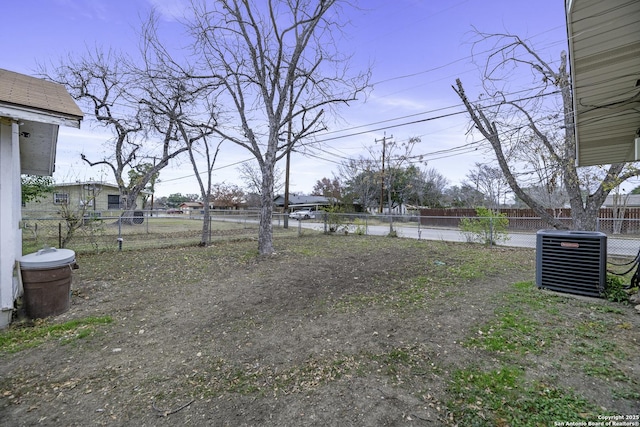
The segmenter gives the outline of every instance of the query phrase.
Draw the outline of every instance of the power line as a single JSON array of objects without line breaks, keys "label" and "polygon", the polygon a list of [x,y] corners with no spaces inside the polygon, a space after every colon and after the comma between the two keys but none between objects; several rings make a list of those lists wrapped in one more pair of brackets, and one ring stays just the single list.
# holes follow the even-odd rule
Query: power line
[{"label": "power line", "polygon": [[[366,133],[389,129],[436,120],[456,115],[467,113],[465,110],[455,112],[443,115],[430,117],[422,119],[370,130],[318,140],[305,144],[301,144],[301,146],[313,145],[317,143],[350,137],[360,135]],[[470,150],[466,152],[451,154],[453,151],[481,142],[482,140],[445,150],[441,150],[431,154],[448,154],[448,155],[430,159],[434,160],[451,157],[455,155],[467,154],[476,150]],[[560,91],[554,91],[554,92],[539,94],[510,101],[511,102],[519,102],[548,96],[560,93]],[[304,155],[324,160],[333,163],[341,165],[342,163],[330,160],[311,153],[305,153]],[[226,168],[253,160],[252,158],[241,161],[213,169],[218,170]],[[189,178],[195,176],[195,174],[164,181],[165,182]],[[325,150],[319,150],[325,153],[347,160],[348,158],[331,153]],[[489,108],[503,104],[498,103],[487,106]],[[427,153],[420,156],[427,156],[431,153]],[[447,107],[443,109],[454,108],[452,107]]]},{"label": "power line", "polygon": [[[305,144],[301,144],[302,146],[313,145],[317,143],[340,139],[377,131],[390,129],[414,124],[427,122],[466,113],[466,109],[455,112],[402,123],[365,131],[318,140]],[[423,154],[415,157],[427,157],[433,155],[444,154],[441,156],[432,158],[429,160],[436,160],[469,153],[477,150],[477,148],[472,150],[461,151],[466,147],[482,142],[481,140],[449,149]],[[539,94],[510,101],[511,102],[519,102],[552,95],[560,93],[560,91],[554,91],[554,92]],[[248,162],[254,160],[254,157],[243,160],[212,169],[213,171],[217,171]],[[330,160],[312,153],[303,153],[305,155],[335,164],[342,165],[343,163],[336,161]],[[180,177],[163,180],[162,182],[171,182],[189,178],[196,176],[196,172]],[[322,149],[323,153],[346,160],[350,157],[341,156]],[[461,105],[440,108],[432,111],[440,111],[457,107]],[[500,105],[500,103],[487,106],[488,108]],[[201,176],[207,172],[201,172]],[[460,150],[459,153],[454,151]]]},{"label": "power line", "polygon": [[[251,158],[247,159],[232,163],[212,169],[212,171],[216,171],[228,168],[234,166],[252,161],[255,158]],[[196,172],[191,174],[180,177],[163,180],[161,181],[164,182],[169,182],[190,178],[196,176]],[[207,173],[207,171],[205,171],[198,174],[199,175],[203,175]]]},{"label": "power line", "polygon": [[[361,135],[366,133],[383,131],[395,128],[418,124],[454,116],[466,113],[466,110],[456,111],[451,113],[438,115],[417,120],[407,120],[406,119],[436,112],[455,108],[459,108],[461,104],[455,105],[379,121],[344,129],[337,130],[324,133],[323,135],[327,135],[346,132],[357,129],[367,128],[367,130],[326,138],[316,140],[308,144],[303,144],[302,146],[331,141]],[[372,83],[374,85],[380,85],[394,81],[412,78],[446,68],[471,58],[471,55],[451,61],[448,63],[417,72],[392,77]],[[472,143],[446,150],[440,150],[440,152],[428,153],[424,155],[441,155],[449,157],[468,153],[463,148],[476,143],[477,141]],[[220,170],[250,161],[252,158],[242,161],[236,162],[213,169]],[[195,173],[187,176],[169,179],[163,182],[175,181],[195,176]],[[400,120],[406,120],[400,123],[391,124],[375,128],[371,128],[371,126],[399,121]],[[539,95],[514,101],[513,102],[555,94],[559,92],[551,92],[553,93]],[[332,161],[310,153],[306,153],[311,157],[314,157],[337,164],[341,163]],[[324,150],[325,153],[339,158],[348,158],[328,151]],[[420,85],[421,86],[441,80],[441,79],[429,81]],[[555,30],[557,27],[538,34],[533,37]],[[416,89],[417,85],[411,85],[407,90]],[[121,105],[122,107],[131,108],[129,105]],[[513,94],[523,92],[525,90],[513,93]],[[475,151],[475,149],[467,151],[470,152]],[[437,157],[433,159],[444,158],[442,157]],[[86,115],[93,116],[91,113]],[[389,96],[389,94],[383,96]]]},{"label": "power line", "polygon": [[[423,119],[405,122],[387,126],[367,130],[338,136],[316,140],[315,142],[325,142],[348,137],[356,136],[372,132],[376,132],[421,123],[427,122],[467,113],[467,110],[461,110],[452,113],[429,117]],[[508,101],[509,102],[521,102],[553,95],[559,94],[561,91],[552,91],[554,92],[543,93]],[[484,108],[492,108],[504,104],[504,102],[497,103],[488,105]],[[442,108],[434,111],[442,111],[440,110],[455,108],[463,105],[461,104],[457,104],[459,105]]]}]

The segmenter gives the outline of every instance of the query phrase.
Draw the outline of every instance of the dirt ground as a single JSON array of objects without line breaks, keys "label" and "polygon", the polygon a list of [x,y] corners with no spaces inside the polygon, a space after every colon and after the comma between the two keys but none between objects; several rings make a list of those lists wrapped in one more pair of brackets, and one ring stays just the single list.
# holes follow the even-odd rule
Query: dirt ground
[{"label": "dirt ground", "polygon": [[[4,426],[85,426],[89,425],[138,426],[188,425],[207,426],[307,426],[455,425],[447,406],[447,383],[452,370],[479,363],[491,364],[492,356],[462,344],[494,310],[498,296],[514,283],[534,279],[533,250],[496,249],[476,260],[477,265],[464,270],[467,254],[455,250],[463,245],[360,236],[306,236],[277,240],[275,256],[258,257],[256,241],[228,243],[205,248],[191,247],[78,256],[79,270],[74,271],[72,309],[52,320],[56,322],[110,315],[114,322],[98,326],[90,336],[74,340],[48,340],[44,344],[12,354],[0,354],[0,423]],[[634,411],[633,402],[606,398],[600,403],[615,411]],[[638,339],[639,322],[630,309],[627,322],[633,322],[626,339]],[[594,384],[570,384],[576,391],[594,398]],[[415,288],[416,276],[424,286]],[[477,276],[471,268],[483,270]]]}]

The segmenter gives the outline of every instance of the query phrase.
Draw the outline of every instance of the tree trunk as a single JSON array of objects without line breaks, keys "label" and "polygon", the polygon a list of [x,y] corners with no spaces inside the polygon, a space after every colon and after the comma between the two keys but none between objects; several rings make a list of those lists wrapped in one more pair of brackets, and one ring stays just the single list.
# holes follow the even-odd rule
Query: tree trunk
[{"label": "tree trunk", "polygon": [[135,190],[126,193],[126,197],[124,201],[124,210],[120,216],[120,220],[121,224],[126,225],[134,225],[134,212],[137,207],[137,198],[140,192]]},{"label": "tree trunk", "polygon": [[211,243],[210,234],[210,213],[209,202],[208,198],[204,201],[203,214],[203,221],[201,239],[199,246],[206,246]]},{"label": "tree trunk", "polygon": [[630,194],[623,195],[619,193],[619,189],[617,189],[613,195],[612,219],[613,221],[613,234],[621,234],[627,207],[628,199]]},{"label": "tree trunk", "polygon": [[[497,128],[494,122],[489,120],[480,107],[474,107],[468,99],[465,93],[460,79],[456,79],[457,88],[454,86],[454,90],[461,99],[477,130],[488,140],[492,147],[499,165],[510,187],[516,195],[544,220],[551,226],[558,229],[567,229],[567,226],[559,219],[548,213],[545,207],[536,201],[525,192],[517,182],[515,177],[511,171],[505,156],[502,150],[502,142]],[[578,209],[582,209],[581,203]],[[572,208],[574,207],[572,202]]]},{"label": "tree trunk", "polygon": [[273,162],[266,161],[261,165],[262,173],[261,204],[259,226],[259,251],[260,255],[268,255],[274,253],[273,242],[273,229],[272,225],[273,205],[273,185],[274,181],[273,170]]},{"label": "tree trunk", "polygon": [[[569,197],[573,222],[570,228],[575,230],[594,231],[598,225],[597,219],[599,210],[611,190],[621,182],[639,174],[631,172],[621,175],[625,165],[621,163],[610,166],[604,179],[593,193],[585,196],[579,174],[576,168],[576,144],[574,128],[574,116],[570,77],[567,65],[567,56],[565,52],[561,52],[561,60],[557,70],[541,59],[530,47],[517,37],[506,35],[482,35],[485,40],[495,37],[508,41],[501,46],[497,44],[493,46],[494,52],[490,54],[484,73],[485,83],[500,96],[492,98],[501,106],[516,108],[511,111],[507,108],[498,113],[498,109],[479,105],[472,105],[466,97],[459,78],[454,88],[463,102],[475,126],[491,144],[501,168],[510,186],[516,195],[554,228],[568,228],[561,221],[546,213],[543,204],[527,194],[519,185],[503,151],[503,143],[508,155],[510,149],[523,149],[509,141],[509,134],[505,135],[500,127],[500,119],[513,114],[521,115],[532,132],[531,136],[537,138],[545,148],[548,159],[554,162],[563,172],[563,185]],[[526,111],[527,104],[516,101],[506,101],[501,89],[496,88],[495,82],[508,77],[508,73],[502,74],[497,70],[504,70],[508,62],[513,62],[513,67],[528,63],[535,72],[540,74],[543,83],[547,86],[553,83],[561,92],[564,139],[557,149],[552,138],[544,128],[539,128],[535,114]],[[516,46],[525,49],[525,55],[516,55]],[[535,97],[540,97],[541,93],[536,92]]]}]

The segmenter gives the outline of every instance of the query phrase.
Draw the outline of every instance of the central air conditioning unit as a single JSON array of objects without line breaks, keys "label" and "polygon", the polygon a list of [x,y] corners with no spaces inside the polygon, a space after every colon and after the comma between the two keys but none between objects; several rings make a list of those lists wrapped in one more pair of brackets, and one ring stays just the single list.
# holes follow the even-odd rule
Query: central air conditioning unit
[{"label": "central air conditioning unit", "polygon": [[596,297],[601,297],[604,291],[606,283],[607,238],[606,234],[599,232],[569,231],[559,230],[539,230],[536,236],[536,283],[538,287],[561,292]]}]

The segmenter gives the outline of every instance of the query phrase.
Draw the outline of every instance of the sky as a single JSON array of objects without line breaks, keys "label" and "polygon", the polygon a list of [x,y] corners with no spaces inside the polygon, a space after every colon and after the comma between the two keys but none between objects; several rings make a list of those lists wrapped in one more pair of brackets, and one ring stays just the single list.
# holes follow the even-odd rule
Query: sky
[{"label": "sky", "polygon": [[[341,51],[352,53],[351,67],[357,70],[371,68],[372,90],[348,106],[341,107],[326,132],[317,135],[318,146],[311,155],[292,154],[291,158],[290,192],[309,194],[318,180],[336,175],[340,163],[348,159],[368,154],[367,147],[375,146],[384,136],[400,143],[414,137],[421,138],[412,151],[414,155],[424,155],[425,168],[434,169],[447,178],[449,185],[460,185],[475,164],[492,162],[488,153],[473,148],[473,140],[480,137],[469,133],[469,117],[463,113],[460,101],[452,88],[457,77],[461,79],[470,98],[474,99],[479,93],[481,55],[471,56],[475,32],[515,34],[528,41],[544,59],[554,63],[566,47],[564,0],[359,0],[358,9],[348,8],[343,18],[349,22],[339,40]],[[188,0],[23,0],[6,2],[3,6],[4,23],[0,27],[0,41],[5,48],[0,59],[0,68],[35,76],[39,64],[53,64],[70,55],[81,55],[95,47],[133,52],[137,49],[140,24],[154,7],[160,14],[162,28],[168,38],[178,43],[185,37],[176,19],[186,7]],[[85,120],[80,130],[60,127],[55,178],[56,183],[90,179],[115,182],[109,170],[89,167],[80,159],[81,152],[91,159],[100,159],[109,145],[109,134]],[[176,193],[189,194],[200,193],[187,157],[173,162],[161,172],[155,194],[160,197]],[[242,186],[238,171],[238,164],[251,158],[251,154],[240,147],[228,143],[222,145],[213,180]]]}]

